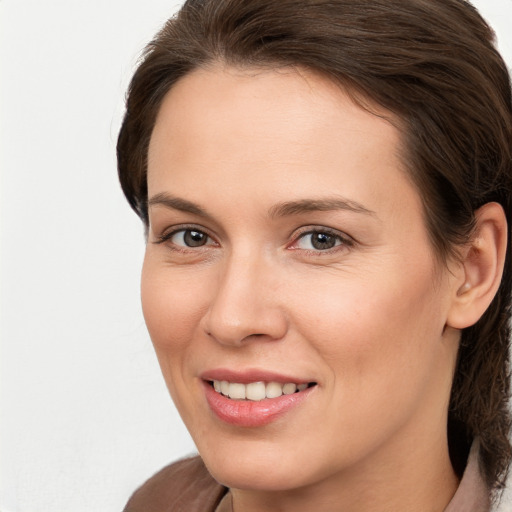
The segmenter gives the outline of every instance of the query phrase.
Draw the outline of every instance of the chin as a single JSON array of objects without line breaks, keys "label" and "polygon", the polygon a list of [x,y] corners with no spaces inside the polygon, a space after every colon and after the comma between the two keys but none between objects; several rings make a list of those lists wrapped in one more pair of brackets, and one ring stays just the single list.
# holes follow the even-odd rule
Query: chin
[{"label": "chin", "polygon": [[209,471],[218,482],[227,487],[244,490],[265,491],[285,491],[300,488],[322,478],[320,471],[316,471],[309,455],[305,457],[296,448],[295,442],[292,446],[280,446],[268,440],[259,440],[243,441],[231,439],[221,442],[218,437],[213,440],[209,447],[205,447],[203,443],[198,443],[198,449]]},{"label": "chin", "polygon": [[206,464],[211,474],[218,482],[227,487],[243,490],[264,491],[271,492],[286,491],[298,488],[307,484],[296,477],[298,476],[281,467],[271,467],[268,462],[262,465],[252,463],[249,459],[243,465],[226,463],[226,464],[215,462],[211,465],[207,463]]}]

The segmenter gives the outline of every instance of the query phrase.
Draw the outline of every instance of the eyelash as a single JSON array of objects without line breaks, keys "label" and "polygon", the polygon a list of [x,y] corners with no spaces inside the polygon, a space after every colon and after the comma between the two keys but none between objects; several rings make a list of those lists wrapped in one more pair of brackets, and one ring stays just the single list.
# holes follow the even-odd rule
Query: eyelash
[{"label": "eyelash", "polygon": [[[294,235],[293,242],[286,247],[290,250],[300,250],[304,253],[317,256],[331,254],[340,250],[347,250],[355,245],[355,241],[350,237],[338,231],[329,228],[318,226],[310,226],[302,228],[305,230]],[[323,250],[319,249],[299,249],[295,247],[301,240],[315,234],[323,234],[336,239],[336,245],[332,247]],[[163,244],[169,241],[176,235],[181,232],[193,231],[205,235],[208,239],[212,240],[216,243],[214,239],[205,229],[192,225],[182,225],[169,232],[159,235],[153,243],[158,244]],[[173,243],[168,246],[174,251],[187,253],[187,252],[200,250],[211,245],[208,242],[203,245],[195,247],[178,245]]]}]

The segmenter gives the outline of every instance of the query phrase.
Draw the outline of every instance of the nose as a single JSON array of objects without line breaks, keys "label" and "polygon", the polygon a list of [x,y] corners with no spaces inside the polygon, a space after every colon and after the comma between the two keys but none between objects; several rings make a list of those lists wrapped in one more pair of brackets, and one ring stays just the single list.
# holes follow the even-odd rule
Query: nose
[{"label": "nose", "polygon": [[279,287],[277,276],[277,269],[273,265],[256,258],[243,257],[237,258],[232,255],[220,271],[208,308],[202,320],[204,331],[219,343],[232,346],[240,346],[252,339],[269,340],[278,340],[284,337],[288,327],[288,323],[283,306],[283,297]]}]

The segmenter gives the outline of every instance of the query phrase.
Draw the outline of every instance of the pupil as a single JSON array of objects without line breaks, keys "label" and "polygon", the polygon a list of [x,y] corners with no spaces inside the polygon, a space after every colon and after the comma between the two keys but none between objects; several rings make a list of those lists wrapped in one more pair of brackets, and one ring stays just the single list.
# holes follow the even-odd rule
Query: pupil
[{"label": "pupil", "polygon": [[187,246],[192,247],[203,246],[206,242],[206,238],[207,238],[205,234],[201,232],[192,230],[187,230],[184,235],[184,240]]},{"label": "pupil", "polygon": [[334,236],[324,233],[316,233],[312,235],[312,244],[315,249],[323,250],[331,248],[335,246],[336,241]]}]

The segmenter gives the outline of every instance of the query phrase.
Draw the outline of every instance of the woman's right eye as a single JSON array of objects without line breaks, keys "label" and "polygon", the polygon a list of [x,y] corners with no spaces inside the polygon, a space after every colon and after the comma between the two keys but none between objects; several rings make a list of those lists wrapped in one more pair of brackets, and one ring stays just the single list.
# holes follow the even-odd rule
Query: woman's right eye
[{"label": "woman's right eye", "polygon": [[195,229],[181,229],[165,237],[167,241],[169,241],[173,244],[177,246],[193,248],[198,247],[204,246],[212,242],[211,238],[205,233],[199,230]]},{"label": "woman's right eye", "polygon": [[176,249],[181,248],[187,249],[190,248],[197,248],[209,245],[215,245],[214,240],[207,234],[203,231],[193,228],[184,228],[159,235],[156,243],[161,244],[166,243],[176,247]]}]

